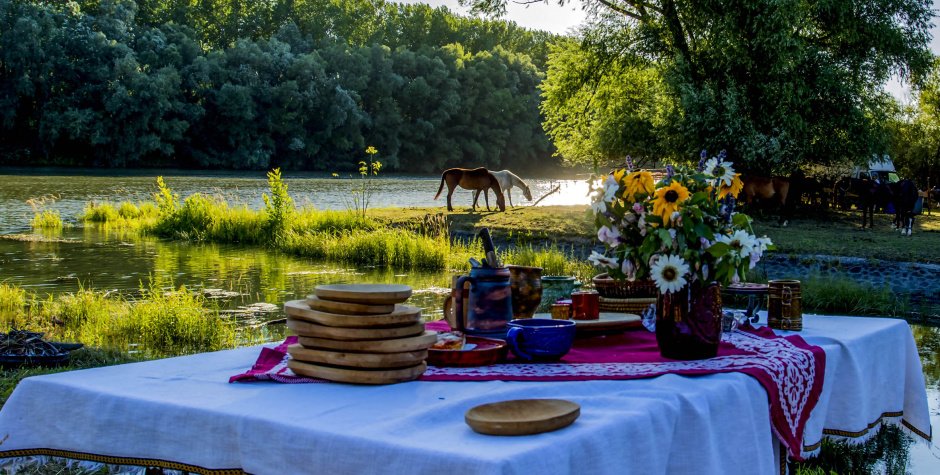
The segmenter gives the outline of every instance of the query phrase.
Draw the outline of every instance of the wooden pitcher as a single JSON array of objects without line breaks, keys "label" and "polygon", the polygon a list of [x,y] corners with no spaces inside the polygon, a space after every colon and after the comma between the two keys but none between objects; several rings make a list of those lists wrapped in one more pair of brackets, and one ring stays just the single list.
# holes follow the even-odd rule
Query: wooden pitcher
[{"label": "wooden pitcher", "polygon": [[770,280],[768,284],[768,325],[774,329],[797,331],[802,330],[801,282],[797,280]]}]

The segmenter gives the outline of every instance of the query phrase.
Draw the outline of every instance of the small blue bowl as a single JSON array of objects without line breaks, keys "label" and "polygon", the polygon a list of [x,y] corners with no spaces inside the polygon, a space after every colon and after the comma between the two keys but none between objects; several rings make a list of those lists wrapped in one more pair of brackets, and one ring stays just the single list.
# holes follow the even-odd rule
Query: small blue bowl
[{"label": "small blue bowl", "polygon": [[508,323],[508,331],[506,339],[513,354],[521,358],[532,361],[556,361],[569,352],[574,341],[576,326],[574,321],[547,319],[516,319]]}]

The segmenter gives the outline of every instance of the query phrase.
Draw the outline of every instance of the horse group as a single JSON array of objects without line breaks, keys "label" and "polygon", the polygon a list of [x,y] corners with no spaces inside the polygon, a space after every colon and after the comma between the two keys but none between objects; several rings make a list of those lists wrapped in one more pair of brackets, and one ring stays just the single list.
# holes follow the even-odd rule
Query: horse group
[{"label": "horse group", "polygon": [[509,197],[510,206],[513,206],[510,189],[514,187],[520,188],[527,200],[532,200],[530,188],[516,175],[507,170],[493,172],[482,167],[473,169],[452,168],[442,172],[441,183],[434,200],[439,198],[446,183],[448,189],[447,198],[447,211],[453,211],[452,202],[452,195],[458,186],[462,188],[474,191],[473,209],[475,212],[480,192],[484,193],[487,211],[490,211],[488,195],[491,189],[496,196],[496,203],[500,211],[505,211],[505,203],[504,190]]},{"label": "horse group", "polygon": [[[906,179],[891,183],[880,183],[870,180],[847,177],[833,183],[833,200],[837,205],[841,198],[843,202],[847,193],[855,194],[858,198],[858,206],[863,215],[862,228],[874,228],[873,217],[876,208],[885,209],[890,205],[895,209],[895,219],[892,228],[900,231],[902,235],[910,236],[912,232],[914,216],[919,213],[918,204],[918,189],[912,180]],[[785,227],[792,216],[795,204],[801,201],[804,196],[812,200],[824,200],[824,184],[813,178],[807,178],[798,172],[788,178],[784,177],[767,178],[752,176],[743,178],[744,185],[741,196],[748,205],[763,201],[770,201],[780,205],[780,224]]]},{"label": "horse group", "polygon": [[865,180],[846,176],[835,184],[837,194],[843,196],[848,193],[857,194],[859,206],[863,213],[862,228],[866,227],[866,220],[869,228],[873,228],[873,215],[876,208],[886,208],[889,204],[894,208],[895,218],[893,228],[900,230],[902,235],[910,236],[912,232],[914,216],[920,212],[917,208],[918,204],[919,192],[913,180],[907,179],[892,183],[881,183],[871,180]]}]

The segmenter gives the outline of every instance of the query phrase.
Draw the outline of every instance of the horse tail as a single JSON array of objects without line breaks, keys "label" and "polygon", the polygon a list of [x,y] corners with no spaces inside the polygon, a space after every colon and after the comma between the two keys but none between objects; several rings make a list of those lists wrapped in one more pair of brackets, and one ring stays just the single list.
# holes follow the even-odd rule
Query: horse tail
[{"label": "horse tail", "polygon": [[433,200],[437,200],[441,194],[445,183],[445,179],[447,172],[448,171],[446,171],[442,173],[440,186],[438,191]]}]

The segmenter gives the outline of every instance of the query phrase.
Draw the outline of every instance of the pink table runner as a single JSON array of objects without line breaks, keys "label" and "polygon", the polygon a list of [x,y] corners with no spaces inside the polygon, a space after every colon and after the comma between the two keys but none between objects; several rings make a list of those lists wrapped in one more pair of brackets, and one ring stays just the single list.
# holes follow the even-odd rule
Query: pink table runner
[{"label": "pink table runner", "polygon": [[[804,426],[822,390],[825,368],[825,353],[821,348],[809,345],[797,335],[780,337],[767,327],[756,328],[747,327],[724,334],[717,357],[705,360],[681,361],[661,358],[653,333],[642,330],[578,340],[570,352],[557,363],[529,363],[511,356],[505,363],[483,367],[459,368],[430,366],[420,379],[427,381],[566,381],[631,379],[650,378],[669,373],[689,376],[731,372],[740,372],[756,378],[768,392],[773,430],[793,458],[800,460]],[[257,362],[248,372],[231,377],[230,382],[246,382],[270,380],[285,383],[323,383],[327,381],[297,376],[285,365],[289,357],[285,348],[298,340],[292,336],[275,348],[263,348]],[[450,329],[444,321],[427,323],[428,330],[445,331]]]}]

